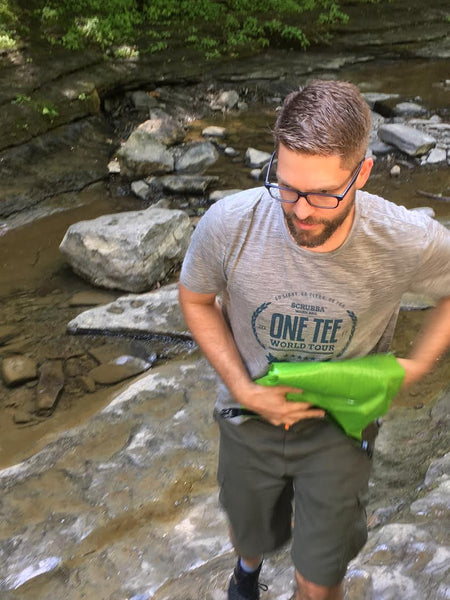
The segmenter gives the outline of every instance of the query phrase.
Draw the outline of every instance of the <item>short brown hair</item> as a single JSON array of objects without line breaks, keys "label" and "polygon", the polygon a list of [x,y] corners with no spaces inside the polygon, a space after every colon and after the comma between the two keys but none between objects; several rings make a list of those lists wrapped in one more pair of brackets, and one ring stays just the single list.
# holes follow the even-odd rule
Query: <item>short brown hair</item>
[{"label": "short brown hair", "polygon": [[371,127],[371,113],[368,105],[355,85],[341,81],[314,80],[299,91],[293,92],[286,97],[276,121],[273,133],[277,147],[281,144],[296,152],[324,156],[339,155],[344,165],[363,159],[367,149]]}]

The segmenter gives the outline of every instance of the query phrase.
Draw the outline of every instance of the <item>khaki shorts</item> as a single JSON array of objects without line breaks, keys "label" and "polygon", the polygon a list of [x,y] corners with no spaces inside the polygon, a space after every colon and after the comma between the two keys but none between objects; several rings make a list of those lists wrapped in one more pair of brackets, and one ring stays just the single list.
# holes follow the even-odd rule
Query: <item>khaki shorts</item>
[{"label": "khaki shorts", "polygon": [[344,577],[349,561],[356,556],[367,540],[366,514],[365,510],[371,461],[367,454],[335,425],[324,418],[299,422],[287,431],[282,426],[276,427],[258,418],[251,418],[238,426],[216,415],[220,430],[220,441],[218,479],[220,486],[220,501],[227,514],[235,536],[236,548],[242,556],[253,557],[276,550],[292,537],[292,559],[296,568],[306,579],[319,585],[330,586],[338,584]]}]

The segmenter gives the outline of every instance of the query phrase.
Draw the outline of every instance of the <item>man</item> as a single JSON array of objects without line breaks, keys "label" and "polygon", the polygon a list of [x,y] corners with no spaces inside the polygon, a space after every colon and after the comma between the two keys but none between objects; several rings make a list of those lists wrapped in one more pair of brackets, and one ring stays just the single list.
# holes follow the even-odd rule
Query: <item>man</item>
[{"label": "man", "polygon": [[[359,552],[367,538],[365,503],[371,463],[368,455],[349,438],[321,410],[306,403],[286,401],[286,393],[300,390],[284,386],[262,387],[253,381],[266,373],[272,361],[340,360],[388,351],[403,294],[408,291],[433,295],[438,301],[430,320],[417,340],[408,359],[398,359],[405,371],[405,386],[423,377],[450,345],[450,234],[443,226],[419,212],[412,212],[361,190],[370,175],[373,161],[365,157],[371,125],[369,108],[355,86],[344,82],[315,81],[286,98],[274,128],[276,146],[264,187],[245,191],[215,203],[207,212],[196,229],[182,268],[179,299],[187,322],[197,342],[225,384],[219,395],[215,412],[221,433],[219,459],[220,500],[228,515],[232,540],[239,558],[228,588],[228,600],[259,600],[258,578],[264,554],[275,550],[292,537],[292,552],[297,585],[296,600],[342,600],[342,582],[349,561]],[[294,524],[291,532],[293,504]]]}]

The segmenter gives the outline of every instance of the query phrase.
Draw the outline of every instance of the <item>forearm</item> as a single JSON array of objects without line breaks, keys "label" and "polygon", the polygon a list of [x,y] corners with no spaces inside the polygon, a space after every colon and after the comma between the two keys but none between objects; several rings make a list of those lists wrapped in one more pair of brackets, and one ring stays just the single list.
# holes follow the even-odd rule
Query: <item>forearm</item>
[{"label": "forearm", "polygon": [[251,380],[237,348],[231,332],[217,301],[206,304],[195,304],[184,301],[182,292],[180,289],[180,302],[185,320],[193,336],[207,359],[217,372],[234,397],[239,401],[243,401],[246,392],[254,385]]},{"label": "forearm", "polygon": [[440,300],[429,316],[424,326],[415,341],[407,359],[400,359],[399,362],[405,367],[406,373],[405,383],[408,384],[418,380],[433,369],[437,361],[450,347],[450,296]]}]

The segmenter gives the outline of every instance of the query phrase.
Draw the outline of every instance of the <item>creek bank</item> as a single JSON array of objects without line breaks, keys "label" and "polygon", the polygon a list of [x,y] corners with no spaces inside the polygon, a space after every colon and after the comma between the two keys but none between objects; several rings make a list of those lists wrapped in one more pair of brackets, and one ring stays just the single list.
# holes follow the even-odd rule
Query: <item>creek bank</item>
[{"label": "creek bank", "polygon": [[[187,362],[181,361],[155,368],[117,394],[105,409],[79,426],[54,436],[40,452],[18,465],[0,471],[5,509],[11,517],[2,527],[0,550],[4,567],[0,587],[4,600],[30,600],[40,596],[78,600],[83,595],[108,600],[129,597],[159,600],[216,600],[223,597],[234,560],[229,547],[226,521],[218,506],[215,478],[218,433],[213,420],[211,398],[216,395],[217,378],[203,358]],[[448,532],[441,524],[450,507],[442,492],[448,484],[448,420],[450,396],[448,391],[438,396],[429,408],[393,408],[380,431],[374,461],[369,510],[370,542],[349,569],[346,600],[410,598],[439,600],[445,596]],[[293,592],[293,573],[287,549],[267,559],[262,578],[271,584],[268,598],[289,600]],[[38,491],[47,489],[45,500]],[[439,459],[430,463],[430,453]],[[99,595],[98,580],[104,581]]]},{"label": "creek bank", "polygon": [[[289,52],[274,52],[271,64],[262,68],[258,55],[237,61],[225,58],[209,62],[201,59],[199,53],[185,48],[168,56],[163,53],[144,58],[123,60],[105,59],[99,51],[70,52],[60,47],[30,40],[18,50],[7,52],[0,58],[0,121],[3,134],[0,149],[23,143],[36,135],[97,111],[98,102],[118,90],[136,89],[144,85],[156,86],[169,83],[183,84],[218,79],[231,81],[272,80],[289,78],[290,69],[285,66]],[[356,61],[387,56],[399,58],[420,56],[446,58],[450,56],[446,18],[448,6],[441,0],[433,0],[425,13],[419,2],[400,0],[393,5],[377,6],[369,3],[362,8],[358,5],[344,7],[351,17],[347,26],[334,28],[333,57],[327,56],[328,48],[313,47],[307,54],[298,51],[295,75],[307,75],[314,71],[335,71]],[[226,96],[217,95],[217,107],[234,107],[238,100],[226,89]],[[42,110],[46,106],[54,110],[49,113]]]},{"label": "creek bank", "polygon": [[[307,52],[274,51],[237,60],[225,59],[209,63],[183,49],[180,55],[121,60],[106,60],[96,52],[70,52],[58,47],[30,43],[0,57],[0,121],[4,134],[0,143],[0,159],[2,163],[0,213],[3,230],[26,223],[25,212],[30,212],[33,219],[80,203],[77,192],[101,180],[110,181],[111,176],[105,167],[136,124],[149,117],[150,111],[162,108],[179,120],[187,123],[216,111],[226,113],[245,110],[245,106],[260,103],[273,106],[290,91],[311,77],[336,77],[346,69],[346,76],[351,78],[355,65],[367,71],[367,81],[361,82],[368,92],[381,91],[378,78],[368,74],[379,61],[406,61],[413,65],[418,56],[426,56],[435,65],[425,73],[426,81],[433,69],[436,73],[422,93],[424,105],[448,106],[448,74],[444,68],[448,42],[445,2],[434,0],[425,13],[419,3],[401,0],[393,5],[380,7],[373,4],[345,7],[351,15],[351,22],[346,28],[337,28],[331,52],[329,47],[316,47]],[[400,87],[404,89],[399,100],[414,101],[418,91],[403,85],[401,72]],[[53,158],[56,154],[61,158],[56,169]],[[440,151],[435,160],[444,161]]]}]

